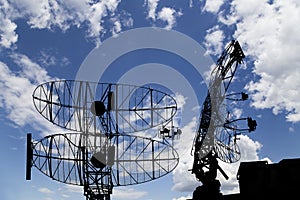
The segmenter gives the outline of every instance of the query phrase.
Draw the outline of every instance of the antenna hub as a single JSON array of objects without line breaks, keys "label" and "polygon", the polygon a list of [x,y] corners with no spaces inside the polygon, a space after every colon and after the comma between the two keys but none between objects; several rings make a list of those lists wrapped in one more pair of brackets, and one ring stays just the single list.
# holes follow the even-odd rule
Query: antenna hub
[{"label": "antenna hub", "polygon": [[96,116],[101,116],[105,113],[106,109],[104,103],[101,101],[95,101],[91,104],[91,108],[90,108],[92,113]]}]

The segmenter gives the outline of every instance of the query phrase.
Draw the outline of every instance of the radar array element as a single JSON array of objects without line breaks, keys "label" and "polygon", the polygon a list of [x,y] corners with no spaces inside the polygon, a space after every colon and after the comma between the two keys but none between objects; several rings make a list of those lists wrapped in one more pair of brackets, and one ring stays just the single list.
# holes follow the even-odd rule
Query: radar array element
[{"label": "radar array element", "polygon": [[37,141],[33,141],[31,133],[27,135],[27,160],[26,179],[31,180],[31,168],[35,167],[45,175],[57,181],[67,184],[82,186],[87,200],[109,200],[114,186],[122,186],[133,185],[148,182],[166,175],[176,168],[179,160],[178,154],[165,138],[160,140],[129,134],[154,128],[159,125],[165,125],[170,123],[177,110],[177,104],[173,97],[164,92],[147,87],[122,84],[99,83],[71,80],[60,80],[43,83],[33,91],[33,101],[37,111],[50,122],[71,132],[49,135]]},{"label": "radar array element", "polygon": [[242,63],[245,56],[238,41],[233,40],[228,44],[218,60],[215,67],[211,73],[207,96],[202,106],[199,127],[194,139],[192,151],[193,151],[194,161],[192,169],[192,173],[195,174],[196,179],[203,184],[194,190],[193,199],[203,198],[207,197],[208,198],[217,199],[221,195],[220,190],[220,182],[216,178],[218,169],[226,179],[230,178],[226,174],[220,167],[217,159],[229,163],[237,162],[240,158],[240,151],[237,144],[238,136],[243,133],[254,131],[257,125],[256,121],[249,117],[236,119],[232,119],[232,115],[228,110],[226,106],[225,100],[232,101],[242,101],[247,100],[248,95],[242,92],[240,93],[229,93],[228,90],[233,79],[238,66]]}]

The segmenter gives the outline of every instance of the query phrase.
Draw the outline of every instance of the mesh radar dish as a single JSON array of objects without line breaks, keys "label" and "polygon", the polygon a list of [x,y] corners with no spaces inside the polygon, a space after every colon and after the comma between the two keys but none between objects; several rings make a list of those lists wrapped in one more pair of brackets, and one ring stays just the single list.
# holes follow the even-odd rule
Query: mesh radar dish
[{"label": "mesh radar dish", "polygon": [[239,135],[250,132],[255,131],[257,125],[255,120],[254,120],[250,117],[245,118],[231,119],[228,112],[228,115],[222,128],[218,129],[216,129],[215,134],[215,150],[217,154],[220,159],[221,160],[227,163],[232,163],[236,162],[240,160],[241,156],[240,150],[238,145],[237,142],[239,139]]},{"label": "mesh radar dish", "polygon": [[52,123],[64,128],[72,131],[87,132],[95,134],[100,133],[110,134],[111,133],[132,133],[152,128],[168,121],[175,115],[177,108],[175,99],[170,95],[161,91],[147,87],[143,87],[125,84],[97,83],[93,82],[69,80],[58,80],[44,83],[38,86],[33,93],[33,100],[36,110],[45,118]]},{"label": "mesh radar dish", "polygon": [[166,143],[143,137],[119,134],[113,134],[108,137],[102,134],[92,135],[87,135],[83,133],[66,133],[64,134],[56,134],[47,136],[38,141],[31,141],[31,134],[28,134],[27,145],[27,153],[30,165],[27,170],[29,175],[32,166],[51,178],[57,181],[68,184],[84,186],[86,199],[106,199],[99,196],[103,195],[109,195],[115,186],[124,186],[144,183],[164,176],[176,168],[179,160],[178,154],[172,146]]},{"label": "mesh radar dish", "polygon": [[49,135],[38,141],[33,142],[30,133],[27,139],[27,162],[26,179],[30,180],[32,165],[49,177],[63,183],[83,186],[85,195],[87,200],[109,200],[113,187],[140,184],[162,177],[175,169],[179,161],[178,152],[165,140],[160,141],[149,138],[129,135],[131,133],[147,130],[162,124],[168,124],[176,113],[177,107],[175,99],[166,93],[152,88],[125,84],[97,83],[93,82],[69,80],[60,80],[43,83],[37,86],[33,93],[33,100],[36,110],[45,118],[52,123],[67,130],[76,131],[76,133],[70,133]]},{"label": "mesh radar dish", "polygon": [[[228,163],[232,163],[237,162],[240,158],[240,151],[237,143],[238,135],[245,131],[249,130],[247,127],[246,129],[238,127],[237,123],[245,119],[243,118],[230,121],[229,117],[229,112],[224,101],[225,99],[229,100],[238,101],[247,99],[247,94],[243,93],[236,93],[227,94],[230,85],[234,77],[236,71],[239,64],[241,64],[244,57],[245,57],[241,48],[237,41],[233,41],[228,44],[218,60],[217,64],[211,73],[211,78],[209,84],[209,88],[207,96],[203,104],[200,119],[198,133],[195,139],[195,146],[197,146],[196,154],[199,154],[197,158],[203,157],[206,155],[210,155],[209,152],[213,151],[217,156],[221,160]],[[241,97],[238,96],[241,94]]]},{"label": "mesh radar dish", "polygon": [[[225,49],[219,58],[216,65],[212,70],[207,95],[202,107],[198,131],[194,139],[193,147],[194,161],[192,171],[196,178],[203,183],[203,192],[219,191],[219,184],[212,185],[211,182],[216,182],[217,170],[221,172],[225,179],[229,178],[219,165],[217,159],[219,159],[224,162],[231,163],[237,162],[241,158],[239,146],[237,145],[238,137],[242,133],[254,131],[257,125],[255,120],[250,117],[234,119],[225,102],[225,100],[234,101],[243,101],[247,99],[248,95],[242,92],[240,93],[229,93],[228,90],[238,67],[242,63],[245,56],[238,41],[232,40],[225,48]],[[195,190],[195,198],[202,195],[201,190]],[[209,194],[212,195],[219,195],[217,194]]]}]

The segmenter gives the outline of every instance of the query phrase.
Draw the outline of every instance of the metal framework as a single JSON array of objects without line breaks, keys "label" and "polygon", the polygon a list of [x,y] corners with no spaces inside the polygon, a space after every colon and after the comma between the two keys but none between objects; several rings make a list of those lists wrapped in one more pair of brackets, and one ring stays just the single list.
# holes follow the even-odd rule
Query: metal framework
[{"label": "metal framework", "polygon": [[[172,146],[163,142],[147,138],[135,136],[119,134],[114,134],[109,137],[102,134],[94,135],[89,135],[78,133],[65,133],[63,134],[56,134],[47,136],[40,140],[35,142],[31,141],[28,145],[31,149],[28,154],[32,161],[32,165],[44,174],[57,181],[68,184],[84,186],[87,199],[101,199],[100,195],[110,195],[114,186],[122,186],[133,185],[147,182],[163,176],[171,172],[177,166],[179,159],[178,154]],[[32,138],[29,133],[28,137]]]},{"label": "metal framework", "polygon": [[[206,190],[206,193],[218,193],[218,189],[220,186],[217,180],[215,180],[218,169],[227,180],[229,178],[224,171],[219,167],[217,159],[230,163],[237,162],[240,158],[240,151],[236,142],[241,133],[254,131],[256,127],[256,121],[250,117],[237,119],[230,119],[226,106],[224,100],[243,101],[247,99],[248,95],[244,93],[233,93],[227,94],[230,85],[233,79],[238,66],[242,63],[245,56],[238,41],[233,40],[228,44],[218,60],[216,66],[212,71],[207,96],[202,106],[199,127],[195,137],[192,150],[193,150],[194,160],[192,172],[203,185],[201,189]],[[246,121],[247,124],[240,127],[242,122]]]},{"label": "metal framework", "polygon": [[148,129],[169,121],[175,115],[177,108],[176,102],[174,98],[166,93],[147,87],[141,87],[133,85],[123,84],[99,83],[83,81],[67,80],[60,80],[43,83],[36,88],[33,93],[33,100],[37,111],[50,122],[69,130],[83,132],[88,132],[93,134],[100,133],[131,133]]},{"label": "metal framework", "polygon": [[83,186],[85,195],[87,200],[109,200],[112,193],[113,187],[139,184],[159,178],[173,171],[179,162],[178,152],[165,140],[159,141],[150,138],[128,135],[130,133],[146,130],[162,124],[169,124],[176,112],[177,108],[175,99],[166,93],[147,87],[122,84],[99,83],[71,80],[61,80],[43,83],[36,88],[33,93],[33,102],[38,112],[45,118],[52,123],[68,130],[77,131],[73,133],[56,134],[47,136],[38,141],[32,141],[32,136],[28,133],[27,142],[27,162],[26,179],[31,180],[31,170],[33,166],[46,175],[55,180],[63,183]]}]

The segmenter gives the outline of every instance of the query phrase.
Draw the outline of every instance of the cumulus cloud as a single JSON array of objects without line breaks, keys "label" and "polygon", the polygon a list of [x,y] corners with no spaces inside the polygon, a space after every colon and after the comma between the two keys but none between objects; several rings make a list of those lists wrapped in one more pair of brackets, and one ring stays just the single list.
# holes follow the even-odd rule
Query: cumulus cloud
[{"label": "cumulus cloud", "polygon": [[211,12],[212,13],[216,14],[219,10],[222,5],[223,5],[224,1],[222,0],[217,0],[211,1],[207,0],[204,7],[203,6],[203,11]]},{"label": "cumulus cloud", "polygon": [[[117,10],[120,0],[104,0],[96,2],[73,0],[68,1],[48,0],[39,1],[33,0],[14,0],[10,1],[4,0],[0,0],[0,12],[2,13],[0,17],[0,45],[6,48],[10,48],[17,43],[18,35],[16,31],[17,27],[16,20],[20,19],[24,19],[31,28],[36,29],[47,29],[51,30],[56,29],[60,29],[63,33],[73,26],[78,27],[87,26],[87,37],[95,41],[96,45],[101,44],[101,35],[106,33],[108,29],[112,33],[120,32],[120,23],[127,23],[123,26],[128,26],[128,20],[123,20],[121,15],[116,15]],[[108,16],[114,18],[108,26],[104,28],[104,18]]]},{"label": "cumulus cloud", "polygon": [[207,30],[207,35],[206,33],[204,44],[206,48],[206,53],[212,55],[219,55],[222,53],[223,49],[223,41],[225,37],[223,32],[218,25],[217,25],[212,28]]},{"label": "cumulus cloud", "polygon": [[4,109],[7,114],[7,118],[12,121],[15,125],[20,126],[24,126],[29,124],[36,130],[40,131],[44,133],[52,133],[56,130],[62,130],[47,122],[45,124],[45,119],[43,119],[35,109],[32,100],[32,94],[36,86],[41,83],[47,81],[54,79],[48,75],[46,71],[37,64],[31,61],[27,56],[20,54],[12,54],[11,57],[16,66],[20,69],[13,72],[8,65],[0,61],[0,108]]},{"label": "cumulus cloud", "polygon": [[[300,19],[300,4],[298,0],[284,1],[279,1],[255,0],[250,3],[246,3],[242,0],[234,0],[230,5],[230,12],[219,11],[219,22],[228,25],[235,25],[236,29],[233,37],[237,39],[241,44],[246,55],[253,64],[253,73],[257,76],[245,87],[251,94],[252,102],[252,106],[259,109],[271,109],[275,115],[282,113],[286,115],[286,120],[290,122],[300,122],[300,104],[299,100],[300,96],[299,90],[300,82],[299,78],[300,74],[300,65],[298,53],[300,51],[299,40],[300,29],[297,25]],[[215,49],[219,49],[219,42],[225,39],[220,37],[221,33],[214,31],[208,31],[206,38],[207,43],[211,44]]]},{"label": "cumulus cloud", "polygon": [[176,191],[186,192],[190,192],[194,190],[198,185],[199,187],[199,182],[196,181],[195,176],[187,169],[191,169],[193,164],[193,156],[190,154],[193,143],[194,136],[196,132],[197,120],[195,116],[190,123],[186,125],[182,128],[182,132],[183,134],[179,141],[175,141],[175,147],[180,157],[180,161],[178,165],[174,171],[172,172],[173,176],[173,181],[174,185],[173,185],[172,189]]},{"label": "cumulus cloud", "polygon": [[182,15],[182,13],[181,12],[177,12],[175,9],[167,7],[165,7],[158,13],[158,17],[157,18],[161,20],[166,22],[168,24],[164,27],[168,30],[172,29],[175,26],[176,22],[176,17],[178,17]]},{"label": "cumulus cloud", "polygon": [[145,0],[145,4],[147,8],[147,18],[151,19],[155,21],[156,19],[156,11],[158,4],[159,0]]},{"label": "cumulus cloud", "polygon": [[258,81],[253,81],[248,84],[247,89],[252,93],[253,106],[260,109],[271,108],[274,114],[285,113],[287,121],[296,122],[300,122],[300,105],[299,101],[300,95],[299,91],[300,82],[299,78],[300,72],[300,62],[298,53],[300,49],[299,45],[300,41],[299,37],[300,29],[296,24],[300,19],[300,3],[297,1],[275,1],[272,5],[266,2],[262,5],[260,5],[260,9],[256,10],[256,14],[252,16],[246,15],[242,15],[243,19],[242,22],[238,23],[238,28],[235,34],[237,38],[247,46],[246,53],[252,56],[254,61],[254,73],[260,77]]},{"label": "cumulus cloud", "polygon": [[2,13],[0,16],[0,46],[2,46],[6,48],[10,48],[11,47],[17,42],[18,38],[18,36],[15,31],[16,31],[17,25],[10,19],[10,15],[5,14],[13,12],[8,2],[9,1],[3,0],[1,1],[0,2],[0,13]]},{"label": "cumulus cloud", "polygon": [[[259,152],[262,147],[262,144],[257,141],[254,141],[251,139],[246,135],[240,135],[237,144],[239,146],[241,157],[239,161],[235,163],[231,163],[219,162],[220,167],[222,168],[229,177],[229,178],[230,179],[226,180],[221,173],[218,173],[218,179],[220,180],[221,184],[221,189],[223,194],[227,194],[238,193],[239,191],[239,186],[237,178],[236,178],[238,170],[239,167],[241,162],[256,161],[261,160],[259,156]],[[269,160],[268,158],[263,158],[262,160]]]},{"label": "cumulus cloud", "polygon": [[[239,184],[237,178],[236,178],[239,166],[241,162],[255,161],[260,160],[258,155],[260,150],[262,146],[258,141],[254,141],[245,135],[241,135],[239,141],[238,139],[238,143],[241,153],[241,158],[238,162],[234,163],[227,163],[220,161],[219,162],[220,167],[225,171],[229,178],[227,181],[219,171],[218,172],[217,178],[221,183],[221,192],[224,194],[228,194],[239,193]],[[181,161],[177,167],[174,171],[173,175],[173,179],[174,185],[172,189],[177,191],[186,192],[193,192],[201,183],[197,181],[195,177],[188,169],[191,169],[193,161],[192,157],[188,155],[183,155],[185,156],[181,156]],[[267,157],[261,160],[267,160],[270,164],[271,162]],[[180,142],[186,143],[186,141],[182,141]]]},{"label": "cumulus cloud", "polygon": [[[260,78],[249,83],[246,89],[252,93],[252,105],[257,108],[272,108],[275,115],[287,110],[287,120],[295,122],[300,120],[299,86],[300,64],[297,53],[300,49],[299,44],[299,37],[300,29],[296,25],[300,19],[299,3],[295,0],[283,1],[254,0],[250,4],[240,0],[232,1],[230,14],[221,12],[222,1],[207,1],[204,10],[208,12],[219,13],[219,21],[226,25],[236,24],[235,37],[241,42],[246,54],[254,60],[254,72]],[[53,29],[57,28],[64,32],[74,26],[78,27],[87,26],[87,37],[94,39],[97,45],[101,42],[100,36],[108,32],[103,23],[105,17],[110,17],[110,32],[115,35],[121,32],[124,27],[133,25],[133,19],[129,16],[124,20],[124,15],[116,14],[120,0],[105,0],[93,3],[79,0],[60,1],[52,0],[35,1],[31,0],[0,0],[0,46],[7,48],[13,47],[17,42],[18,38],[16,21],[23,18],[32,29]],[[52,134],[58,128],[45,121],[35,110],[32,104],[31,95],[37,83],[55,79],[49,76],[47,71],[24,55],[20,54],[12,54],[11,58],[19,69],[14,71],[10,65],[0,62],[0,107],[8,113],[7,117],[17,125],[22,126],[30,124],[37,130],[42,131],[49,130]],[[199,184],[189,170],[192,166],[194,158],[190,154],[193,139],[197,126],[197,119],[193,118],[191,122],[182,128],[183,135],[179,141],[174,142],[180,156],[180,162],[177,168],[172,172],[174,185],[172,189],[178,191],[185,191],[192,192]],[[226,181],[219,173],[218,178],[222,181],[222,192],[231,193],[238,190],[238,185],[235,177],[240,161],[259,160],[258,153],[262,145],[246,136],[241,136],[239,142],[242,158],[238,163],[230,164],[219,162],[223,169],[231,178]],[[166,29],[172,29],[176,24],[176,19],[182,15],[181,11],[168,7],[158,8],[159,0],[147,0],[147,15],[154,23],[158,21],[164,22]],[[222,51],[225,37],[221,25],[216,25],[207,31],[205,42],[209,54],[219,55]],[[147,192],[130,189],[123,190],[116,187],[113,194],[115,198],[139,199],[145,196]],[[242,110],[237,109],[233,112],[237,116],[242,115]],[[43,57],[50,60],[50,63],[57,62],[51,57]],[[178,104],[185,104],[185,99],[181,98]],[[83,189],[73,188],[81,193]],[[191,8],[194,1],[189,0]],[[44,194],[48,190],[40,189]]]},{"label": "cumulus cloud", "polygon": [[8,48],[12,47],[13,44],[17,42],[18,38],[18,36],[15,32],[17,25],[15,23],[8,19],[1,19],[0,21],[0,25],[1,27],[5,27],[0,30],[0,45],[4,46],[4,47]]},{"label": "cumulus cloud", "polygon": [[176,18],[182,16],[182,12],[181,11],[177,11],[173,8],[169,7],[163,7],[161,10],[157,11],[159,0],[147,0],[145,1],[145,5],[147,8],[147,18],[153,20],[151,21],[155,22],[158,20],[165,22],[166,24],[164,28],[168,30],[172,29],[176,24]]},{"label": "cumulus cloud", "polygon": [[[194,156],[190,155],[192,145],[193,137],[197,127],[197,119],[195,118],[188,124],[181,129],[184,134],[176,144],[175,142],[175,147],[178,152],[180,156],[180,161],[176,169],[172,172],[173,176],[173,185],[172,189],[176,191],[185,192],[193,192],[201,183],[197,181],[195,175],[191,173],[192,172],[187,169],[191,169],[193,164],[193,157]],[[219,161],[219,164],[221,167],[230,178],[227,181],[219,171],[217,177],[220,181],[222,186],[221,189],[223,194],[229,194],[239,192],[239,188],[238,181],[236,177],[240,162],[249,161],[256,161],[260,159],[258,155],[261,148],[262,148],[262,144],[249,138],[249,137],[245,135],[241,135],[237,143],[239,147],[241,155],[241,158],[238,162],[229,164]]]}]

